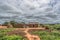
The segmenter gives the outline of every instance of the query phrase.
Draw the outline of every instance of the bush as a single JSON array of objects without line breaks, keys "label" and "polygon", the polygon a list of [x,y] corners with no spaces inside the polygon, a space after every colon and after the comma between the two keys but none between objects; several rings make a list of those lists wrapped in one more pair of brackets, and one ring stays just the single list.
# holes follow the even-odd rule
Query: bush
[{"label": "bush", "polygon": [[1,39],[4,40],[20,40],[24,39],[20,36],[14,35],[10,35],[12,36],[5,36]]},{"label": "bush", "polygon": [[56,30],[51,32],[43,31],[37,31],[32,33],[35,34],[40,35],[38,36],[42,39],[40,40],[60,40],[60,32]]},{"label": "bush", "polygon": [[11,28],[8,28],[10,29],[0,29],[0,40],[2,40],[5,35],[6,37],[6,33],[15,29]]}]

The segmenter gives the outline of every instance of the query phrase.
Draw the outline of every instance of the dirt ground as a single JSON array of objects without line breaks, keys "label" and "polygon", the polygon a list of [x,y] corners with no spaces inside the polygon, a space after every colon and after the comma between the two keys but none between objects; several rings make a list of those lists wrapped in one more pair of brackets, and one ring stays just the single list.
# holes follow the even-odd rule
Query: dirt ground
[{"label": "dirt ground", "polygon": [[29,40],[40,40],[40,37],[37,35],[33,35],[29,33],[31,29],[31,31],[33,31],[44,30],[46,29],[44,28],[16,28],[16,29],[12,31],[7,33],[7,35],[11,35],[15,34],[16,35],[20,35],[28,39]]}]

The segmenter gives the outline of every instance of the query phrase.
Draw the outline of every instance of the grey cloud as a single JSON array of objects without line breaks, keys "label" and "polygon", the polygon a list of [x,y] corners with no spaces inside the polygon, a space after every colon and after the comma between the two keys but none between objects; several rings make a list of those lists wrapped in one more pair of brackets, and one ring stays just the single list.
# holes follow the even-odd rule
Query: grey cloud
[{"label": "grey cloud", "polygon": [[[13,20],[14,17],[14,20],[18,20],[18,21],[24,21],[24,22],[39,22],[39,23],[60,23],[60,0],[48,0],[47,2],[45,1],[45,3],[42,2],[42,3],[40,1],[42,1],[42,0],[5,0],[5,1],[4,0],[0,0],[0,14],[1,15],[0,18],[1,18],[0,20],[3,18],[4,19],[4,17],[7,18],[5,20],[7,20],[8,19],[8,21]],[[11,17],[9,18],[9,17]],[[3,14],[3,15],[2,15]],[[10,15],[10,16],[9,15]],[[6,16],[6,17],[5,17]],[[9,18],[9,19],[8,18]],[[11,18],[11,19],[10,18]],[[55,21],[54,21],[55,20]]]}]

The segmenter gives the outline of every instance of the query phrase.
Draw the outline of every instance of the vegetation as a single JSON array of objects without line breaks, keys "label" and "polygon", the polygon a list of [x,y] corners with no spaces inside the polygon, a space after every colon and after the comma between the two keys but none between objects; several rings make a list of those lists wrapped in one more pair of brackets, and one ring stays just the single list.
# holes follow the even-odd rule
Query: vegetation
[{"label": "vegetation", "polygon": [[41,40],[60,40],[60,24],[43,24],[44,26],[49,28],[51,31],[47,30],[45,31],[41,31],[31,32],[36,35],[37,34],[40,36]]},{"label": "vegetation", "polygon": [[[37,31],[31,33],[35,34],[38,34],[41,39],[42,40],[60,40],[60,24],[44,24],[43,23],[44,27],[48,27],[51,31],[46,31],[48,30],[44,31]],[[0,29],[0,40],[23,40],[24,38],[21,36],[16,35],[12,35],[10,36],[6,35],[6,33],[13,30],[13,28],[9,29]],[[9,22],[15,27],[18,27],[15,25],[20,23],[18,23],[13,21]],[[8,22],[7,22],[5,23],[3,24],[6,25],[7,25]],[[25,39],[25,40],[26,40],[27,39]]]},{"label": "vegetation", "polygon": [[50,32],[44,31],[38,31],[32,33],[34,34],[38,34],[41,39],[42,40],[60,40],[60,32],[55,30],[55,31]]},{"label": "vegetation", "polygon": [[[54,30],[50,32],[46,31],[41,31],[31,32],[34,34],[38,34],[41,39],[42,40],[60,40],[60,32],[58,30]],[[5,30],[1,29],[0,30],[0,40],[23,40],[24,38],[21,36],[16,35],[12,35],[10,36],[6,35],[6,33],[13,30],[14,29],[10,30],[12,29],[3,29]],[[25,39],[25,40],[26,40],[27,39]]]},{"label": "vegetation", "polygon": [[6,33],[11,31],[15,29],[10,28],[8,29],[0,29],[0,38],[4,37],[5,35],[6,37]]},{"label": "vegetation", "polygon": [[20,22],[20,23],[13,21],[9,21],[11,22],[6,22],[1,25],[9,26],[8,23],[10,23],[10,25],[11,25],[15,28],[23,28],[23,27],[19,25],[21,24],[26,24],[24,22]]},{"label": "vegetation", "polygon": [[15,29],[13,28],[9,28],[11,29],[0,29],[0,40],[22,40],[24,38],[21,36],[16,35],[12,35],[10,36],[6,35],[6,33],[11,31]]},{"label": "vegetation", "polygon": [[60,30],[60,24],[48,24],[44,25],[47,26],[47,27],[54,30],[55,29],[56,30]]},{"label": "vegetation", "polygon": [[22,36],[14,35],[10,35],[12,36],[4,36],[2,40],[22,40],[23,39]]}]

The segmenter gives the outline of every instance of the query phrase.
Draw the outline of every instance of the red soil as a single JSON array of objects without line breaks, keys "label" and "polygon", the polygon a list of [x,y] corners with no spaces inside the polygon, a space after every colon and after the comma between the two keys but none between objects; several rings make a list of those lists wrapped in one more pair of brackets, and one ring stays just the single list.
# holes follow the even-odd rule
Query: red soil
[{"label": "red soil", "polygon": [[24,37],[25,37],[29,40],[40,40],[39,36],[37,35],[33,35],[29,33],[29,30],[33,30],[31,31],[36,30],[45,30],[45,28],[16,28],[15,30],[7,33],[7,35],[13,35],[11,34],[22,35]]},{"label": "red soil", "polygon": [[0,29],[6,29],[8,27],[6,26],[0,26]]}]

